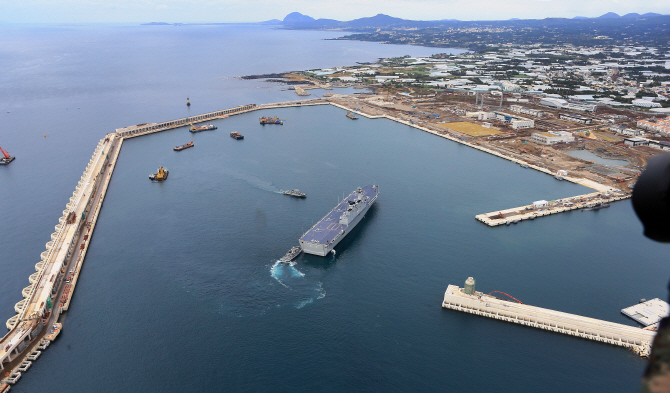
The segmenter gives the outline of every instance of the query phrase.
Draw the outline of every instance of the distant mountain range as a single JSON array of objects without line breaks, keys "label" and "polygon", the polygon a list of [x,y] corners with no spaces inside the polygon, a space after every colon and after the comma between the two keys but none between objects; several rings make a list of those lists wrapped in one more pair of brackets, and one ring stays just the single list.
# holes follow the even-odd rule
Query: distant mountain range
[{"label": "distant mountain range", "polygon": [[[329,28],[359,28],[403,26],[426,27],[436,24],[440,24],[452,22],[461,22],[456,19],[447,19],[427,21],[416,21],[393,17],[383,14],[379,14],[372,17],[367,17],[356,19],[349,21],[340,21],[332,19],[318,19],[296,12],[292,12],[282,20],[275,19],[260,23],[267,25],[281,25],[292,28],[310,29]],[[663,16],[662,14],[654,13],[647,13],[643,14],[631,13],[621,16],[612,12],[610,12],[597,17],[592,18],[580,16],[573,17],[572,20],[591,19],[641,18],[645,18]],[[513,18],[508,21],[523,21],[524,19]],[[569,20],[566,18],[549,18],[552,19],[564,19]]]}]

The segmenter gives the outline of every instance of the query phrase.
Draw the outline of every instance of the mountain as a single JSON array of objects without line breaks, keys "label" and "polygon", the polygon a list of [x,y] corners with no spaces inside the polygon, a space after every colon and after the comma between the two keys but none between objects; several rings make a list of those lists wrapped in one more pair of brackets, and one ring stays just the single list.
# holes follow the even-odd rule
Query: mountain
[{"label": "mountain", "polygon": [[609,12],[605,14],[598,17],[599,19],[612,18],[620,18],[620,15],[617,14],[612,12]]},{"label": "mountain", "polygon": [[663,14],[653,13],[646,13],[640,16],[643,17],[648,17],[663,16]]},{"label": "mountain", "polygon": [[629,13],[622,16],[624,18],[639,18],[640,16],[640,14],[636,13]]},{"label": "mountain", "polygon": [[580,16],[576,16],[571,19],[575,20],[586,19],[591,19],[588,17]]},{"label": "mountain", "polygon": [[283,19],[283,24],[300,24],[313,22],[316,20],[315,19],[309,16],[301,14],[302,13],[297,12],[293,12],[289,14]]},{"label": "mountain", "polygon": [[346,22],[349,26],[356,27],[382,27],[394,25],[404,22],[408,22],[406,20],[399,18],[392,17],[384,14],[377,14],[376,16],[372,17],[361,18]]},{"label": "mountain", "polygon": [[274,19],[266,21],[262,22],[260,22],[257,24],[264,25],[278,25],[282,24],[282,21],[278,19]]}]

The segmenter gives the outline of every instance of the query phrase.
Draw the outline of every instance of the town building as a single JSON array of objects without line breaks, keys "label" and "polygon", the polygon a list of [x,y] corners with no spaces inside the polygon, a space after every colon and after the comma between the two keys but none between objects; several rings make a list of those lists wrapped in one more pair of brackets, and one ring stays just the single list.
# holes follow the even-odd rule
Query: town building
[{"label": "town building", "polygon": [[566,113],[560,113],[559,115],[559,119],[568,121],[587,125],[592,124],[593,120],[593,119],[579,115]]},{"label": "town building", "polygon": [[660,120],[656,123],[644,120],[637,121],[637,127],[646,130],[662,134],[663,135],[670,135],[670,122],[664,120]]},{"label": "town building", "polygon": [[515,113],[524,114],[540,118],[544,116],[544,111],[521,106],[519,105],[510,105],[510,110]]},{"label": "town building", "polygon": [[644,132],[640,130],[628,128],[623,126],[618,125],[614,125],[609,128],[610,133],[611,132],[612,132],[624,135],[631,136],[639,136],[644,135]]}]

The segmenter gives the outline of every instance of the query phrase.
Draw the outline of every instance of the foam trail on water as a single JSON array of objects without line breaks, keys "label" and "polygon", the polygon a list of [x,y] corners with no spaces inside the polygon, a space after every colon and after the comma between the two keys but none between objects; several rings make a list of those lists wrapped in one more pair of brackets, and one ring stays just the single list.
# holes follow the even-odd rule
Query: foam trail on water
[{"label": "foam trail on water", "polygon": [[313,298],[309,298],[311,299],[304,300],[298,303],[296,306],[297,309],[300,309],[309,304],[313,303],[314,299]]},{"label": "foam trail on water", "polygon": [[323,288],[322,286],[322,282],[319,282],[317,288],[315,289],[319,295],[317,296],[317,300],[320,299],[324,298],[326,296],[326,292]]},{"label": "foam trail on water", "polygon": [[290,262],[289,265],[293,277],[305,277],[305,274],[301,272],[297,269],[295,268],[296,262]]},{"label": "foam trail on water", "polygon": [[288,286],[283,283],[279,277],[282,275],[282,264],[278,259],[270,269],[272,277],[278,282],[282,285],[287,288],[289,288]]}]

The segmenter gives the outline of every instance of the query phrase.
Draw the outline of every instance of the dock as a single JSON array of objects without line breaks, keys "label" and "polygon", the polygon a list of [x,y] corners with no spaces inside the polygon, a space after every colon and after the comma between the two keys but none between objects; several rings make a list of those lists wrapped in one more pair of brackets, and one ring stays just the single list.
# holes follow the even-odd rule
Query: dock
[{"label": "dock", "polygon": [[489,226],[508,225],[516,223],[524,220],[528,220],[574,210],[587,209],[597,204],[603,204],[617,201],[631,197],[631,195],[614,192],[610,192],[604,193],[596,192],[588,194],[546,202],[546,205],[539,207],[533,204],[529,205],[487,213],[476,215],[475,219],[484,223]]},{"label": "dock", "polygon": [[[656,332],[636,327],[605,321],[524,304],[475,291],[473,278],[469,278],[464,288],[460,288],[456,285],[449,285],[445,293],[442,304],[443,308],[459,311],[535,328],[541,329],[628,348],[643,357],[649,357],[651,350],[651,346]],[[470,280],[472,285],[467,285]]]}]

